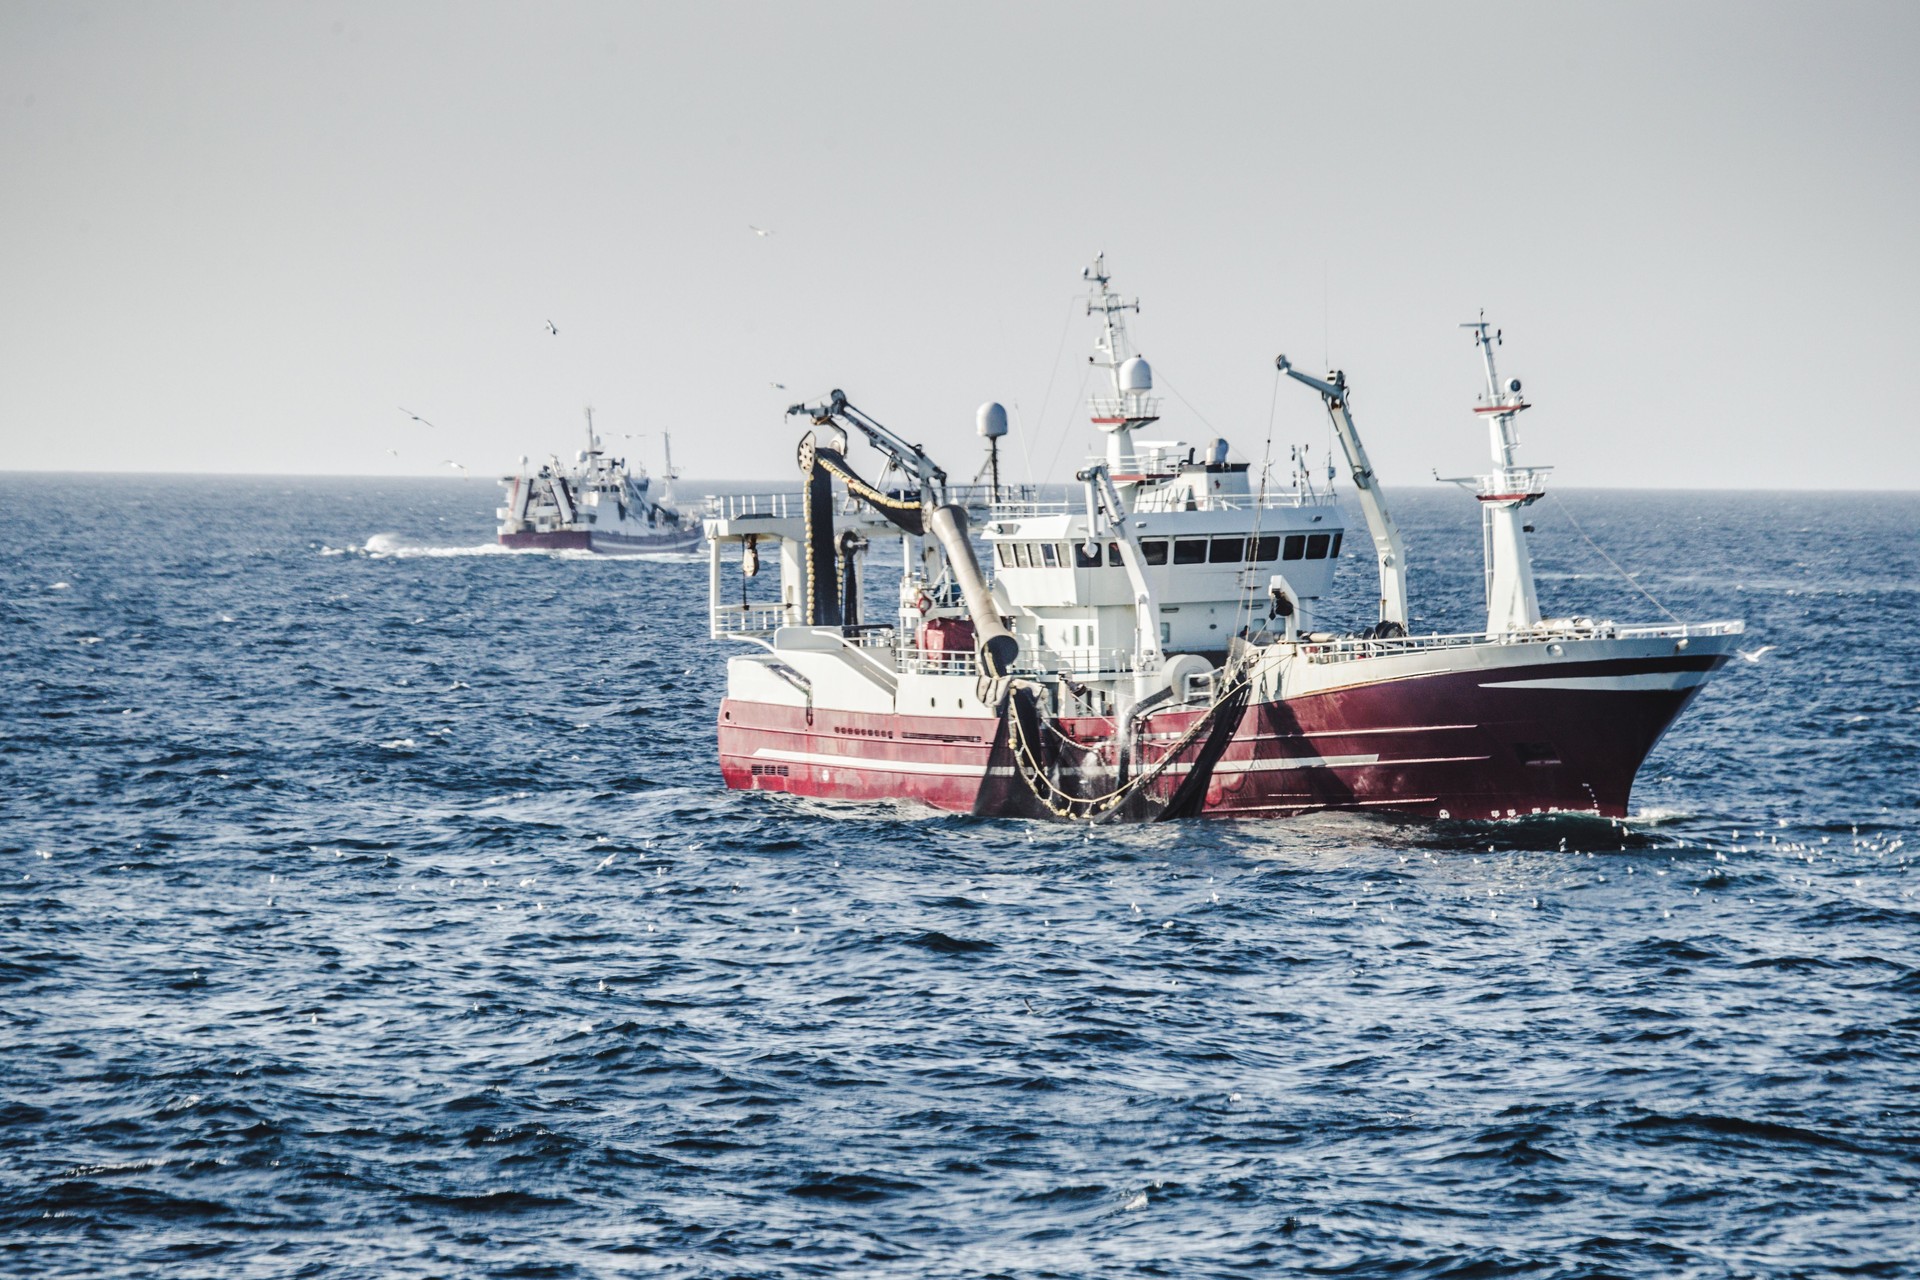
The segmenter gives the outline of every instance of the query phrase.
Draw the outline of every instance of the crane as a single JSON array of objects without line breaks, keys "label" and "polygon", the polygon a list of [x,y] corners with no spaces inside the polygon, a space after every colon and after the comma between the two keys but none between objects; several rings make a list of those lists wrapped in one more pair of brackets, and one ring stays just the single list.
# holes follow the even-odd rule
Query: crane
[{"label": "crane", "polygon": [[1349,394],[1344,372],[1334,370],[1326,381],[1295,369],[1284,354],[1276,357],[1275,369],[1321,393],[1349,466],[1376,552],[1380,581],[1378,635],[1405,635],[1408,621],[1406,578],[1402,538],[1385,501],[1348,407]]}]

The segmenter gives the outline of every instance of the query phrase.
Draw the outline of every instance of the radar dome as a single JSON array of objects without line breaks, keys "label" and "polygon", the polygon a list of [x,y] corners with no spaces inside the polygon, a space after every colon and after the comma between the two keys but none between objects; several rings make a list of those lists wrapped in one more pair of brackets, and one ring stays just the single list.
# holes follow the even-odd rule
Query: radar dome
[{"label": "radar dome", "polygon": [[988,402],[980,407],[977,413],[977,428],[979,436],[990,439],[996,439],[1006,436],[1008,432],[1008,422],[1005,408],[997,402]]},{"label": "radar dome", "polygon": [[1122,389],[1128,392],[1144,392],[1153,389],[1151,367],[1144,358],[1136,356],[1125,361],[1120,368],[1120,378]]}]

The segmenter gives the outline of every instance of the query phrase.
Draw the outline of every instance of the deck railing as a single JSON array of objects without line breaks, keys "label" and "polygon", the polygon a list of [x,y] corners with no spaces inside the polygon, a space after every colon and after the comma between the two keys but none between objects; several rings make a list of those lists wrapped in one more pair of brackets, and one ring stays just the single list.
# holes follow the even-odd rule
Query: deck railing
[{"label": "deck railing", "polygon": [[[1604,639],[1685,639],[1741,634],[1745,624],[1737,621],[1684,624],[1619,624],[1609,621],[1572,620],[1543,623],[1527,630],[1497,635],[1482,632],[1388,638],[1300,638],[1300,655],[1316,665],[1489,645],[1521,645]],[[976,676],[980,668],[974,651],[922,650],[888,624],[870,624],[843,630],[842,641],[864,658],[899,673]],[[1027,676],[1116,677],[1136,671],[1136,656],[1130,649],[1024,650],[1014,673]],[[715,638],[766,636],[788,623],[786,609],[779,604],[715,605],[710,612],[710,634]]]},{"label": "deck railing", "polygon": [[786,607],[777,603],[755,603],[746,605],[732,604],[715,604],[710,607],[710,636],[717,638],[742,635],[767,635],[788,623]]},{"label": "deck railing", "polygon": [[1321,664],[1490,644],[1544,644],[1572,640],[1615,639],[1681,639],[1738,634],[1745,630],[1742,622],[1619,625],[1612,622],[1571,621],[1540,624],[1528,630],[1502,634],[1474,633],[1386,638],[1301,639],[1301,652],[1310,662]]},{"label": "deck railing", "polygon": [[1541,494],[1554,467],[1546,466],[1533,468],[1514,468],[1478,478],[1477,493],[1485,497],[1518,494]]},{"label": "deck railing", "polygon": [[992,519],[1008,519],[1031,518],[1069,514],[1076,509],[1076,505],[1064,500],[1020,500],[1016,501],[1003,501],[992,506],[990,513]]},{"label": "deck railing", "polygon": [[802,495],[796,492],[708,495],[705,499],[703,515],[708,518],[733,520],[750,517],[786,518],[803,514]]},{"label": "deck railing", "polygon": [[1237,494],[1206,493],[1193,497],[1193,506],[1188,506],[1188,495],[1184,492],[1169,490],[1148,490],[1137,495],[1134,508],[1136,513],[1160,513],[1191,510],[1206,511],[1226,511],[1292,509],[1337,505],[1337,499],[1327,494],[1290,490],[1279,492],[1270,491],[1263,497],[1257,493]]},{"label": "deck railing", "polygon": [[975,653],[964,651],[928,651],[910,647],[900,647],[894,651],[894,661],[897,670],[903,673],[920,674],[974,676],[980,672]]},{"label": "deck railing", "polygon": [[[797,518],[804,514],[804,494],[796,491],[783,492],[707,495],[702,512],[705,518],[735,520],[758,517]],[[949,485],[946,500],[971,512],[1000,511],[1003,507],[1037,505],[1041,486],[1027,484],[1002,484],[998,490],[1000,502],[990,503],[991,487],[983,483]],[[836,487],[834,503],[835,515],[879,518],[866,503]],[[1057,507],[1063,511],[1067,505],[1061,502]]]}]

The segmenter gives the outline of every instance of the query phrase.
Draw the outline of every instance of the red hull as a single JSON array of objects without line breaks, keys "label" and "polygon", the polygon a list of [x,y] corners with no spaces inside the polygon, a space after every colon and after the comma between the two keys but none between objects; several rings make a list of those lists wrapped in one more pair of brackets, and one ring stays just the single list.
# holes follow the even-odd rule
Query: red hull
[{"label": "red hull", "polygon": [[585,531],[570,531],[540,532],[525,531],[514,533],[503,533],[498,536],[499,543],[504,546],[519,549],[567,549],[590,550],[590,534]]},{"label": "red hull", "polygon": [[[1246,708],[1208,782],[1200,811],[1209,816],[1283,816],[1321,809],[1385,810],[1427,817],[1490,818],[1554,811],[1625,815],[1634,778],[1643,759],[1699,688],[1546,688],[1481,669],[1362,684],[1284,701],[1256,701]],[[988,773],[997,720],[848,713],[728,699],[723,705],[718,739],[727,786],[850,800],[912,799],[949,810],[973,811]],[[1553,669],[1556,684],[1625,679],[1630,682],[1703,679],[1726,660],[1720,654],[1565,664]],[[1202,712],[1172,711],[1148,718],[1149,735],[1177,735]],[[1151,786],[1162,801],[1185,779],[1184,764],[1201,750],[1195,743]],[[1060,728],[1093,741],[1111,732],[1110,721],[1064,721]],[[1087,778],[1087,793],[1105,791],[1111,779]],[[1151,736],[1142,749],[1153,760]]]},{"label": "red hull", "polygon": [[501,533],[497,538],[501,545],[517,549],[585,550],[604,555],[624,555],[690,552],[698,549],[703,539],[701,532],[677,530],[643,537],[575,530],[571,531]]}]

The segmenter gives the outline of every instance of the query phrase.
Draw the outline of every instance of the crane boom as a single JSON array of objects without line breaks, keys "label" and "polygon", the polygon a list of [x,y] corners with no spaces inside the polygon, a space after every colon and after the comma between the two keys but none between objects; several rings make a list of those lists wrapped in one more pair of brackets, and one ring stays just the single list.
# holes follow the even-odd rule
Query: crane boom
[{"label": "crane boom", "polygon": [[874,448],[885,456],[920,487],[922,504],[928,513],[946,500],[947,475],[920,446],[910,443],[851,405],[842,391],[834,389],[827,403],[817,406],[793,405],[786,411],[789,416],[805,414],[819,424],[847,424],[860,432]]},{"label": "crane boom", "polygon": [[1386,506],[1372,467],[1347,406],[1348,394],[1344,373],[1335,371],[1328,382],[1304,373],[1292,367],[1286,356],[1275,357],[1277,370],[1319,392],[1325,402],[1337,437],[1350,465],[1351,473],[1376,551],[1380,582],[1380,623],[1396,625],[1400,634],[1405,634],[1408,618],[1404,549],[1400,533]]}]

